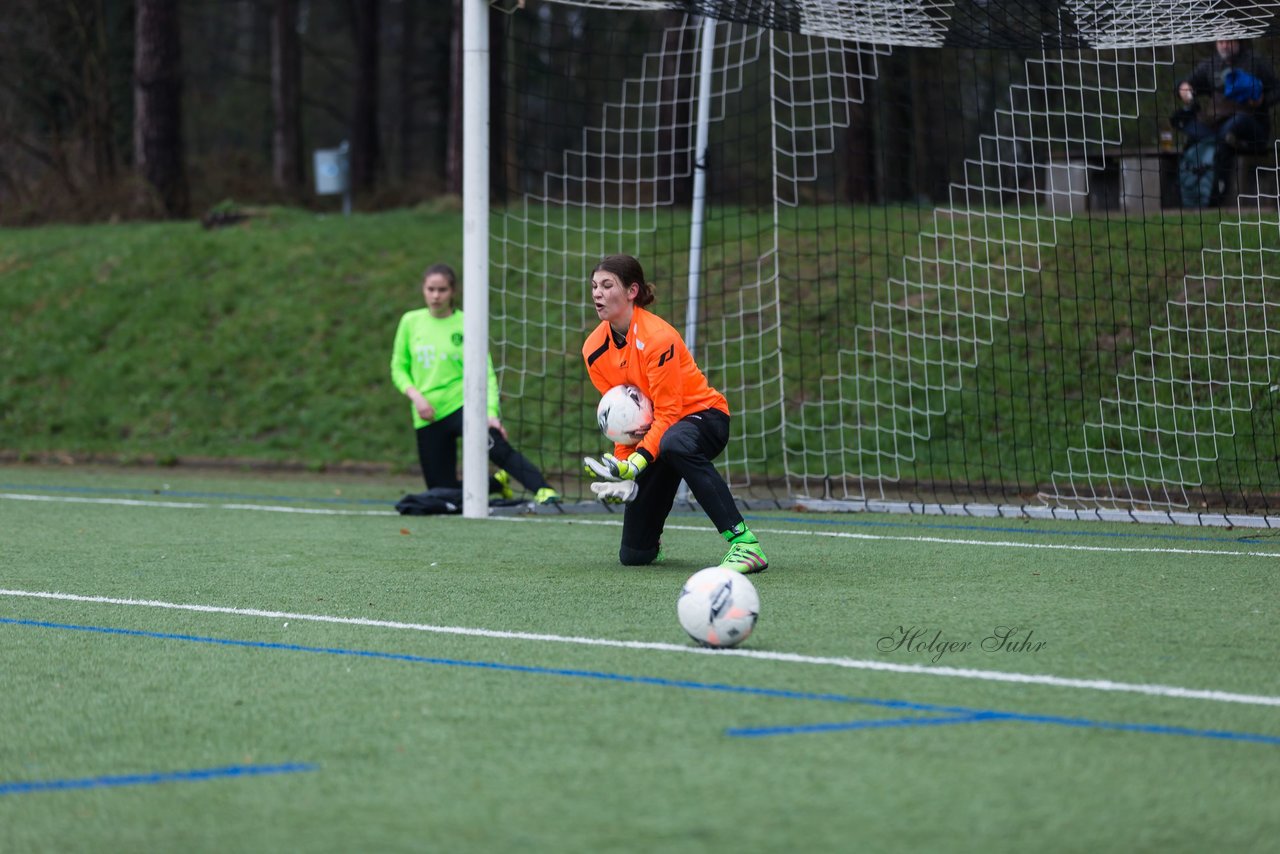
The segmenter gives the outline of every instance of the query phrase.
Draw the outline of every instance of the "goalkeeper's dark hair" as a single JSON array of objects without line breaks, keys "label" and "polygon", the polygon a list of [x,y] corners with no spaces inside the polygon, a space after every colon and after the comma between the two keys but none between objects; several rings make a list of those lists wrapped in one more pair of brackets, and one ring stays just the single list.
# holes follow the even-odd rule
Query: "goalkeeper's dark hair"
[{"label": "goalkeeper's dark hair", "polygon": [[433,275],[442,275],[447,281],[451,289],[457,291],[457,278],[456,273],[450,265],[443,263],[434,263],[427,268],[422,277],[423,282],[427,278]]},{"label": "goalkeeper's dark hair", "polygon": [[647,282],[642,266],[636,258],[628,255],[617,254],[604,257],[593,269],[591,273],[600,272],[608,272],[618,277],[624,287],[628,287],[632,284],[637,284],[639,289],[634,302],[635,306],[644,307],[650,305],[655,301],[654,285]]}]

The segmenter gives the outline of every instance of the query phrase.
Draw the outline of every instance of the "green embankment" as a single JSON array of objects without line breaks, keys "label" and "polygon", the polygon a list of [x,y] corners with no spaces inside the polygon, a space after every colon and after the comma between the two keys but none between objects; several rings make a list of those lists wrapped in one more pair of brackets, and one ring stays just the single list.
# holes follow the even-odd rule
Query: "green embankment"
[{"label": "green embankment", "polygon": [[[269,209],[231,227],[207,230],[191,222],[0,230],[0,364],[0,455],[14,460],[58,456],[166,463],[204,459],[289,464],[318,470],[354,463],[410,472],[415,463],[406,405],[388,381],[388,350],[399,314],[421,304],[417,281],[428,262],[446,260],[461,268],[462,218],[456,210],[420,209],[345,218]],[[1172,305],[1209,287],[1185,276],[1215,261],[1201,250],[1258,240],[1251,230],[1219,226],[1217,211],[1137,218],[1081,217],[1069,223],[1009,215],[954,223],[925,209],[891,208],[799,209],[781,224],[780,250],[792,267],[781,285],[781,363],[759,360],[755,338],[701,340],[699,357],[715,384],[729,391],[755,475],[825,469],[831,449],[849,443],[852,424],[877,423],[862,449],[917,437],[897,474],[908,482],[998,484],[1031,489],[1065,468],[1100,400],[1116,395],[1116,379]],[[588,389],[576,350],[575,309],[550,281],[545,301],[532,276],[493,308],[528,316],[532,324],[501,322],[512,346],[493,355],[513,373],[526,355],[547,350],[547,377],[504,378],[504,414],[515,441],[551,475],[571,471],[578,456],[595,448]],[[883,401],[907,388],[888,359],[869,366],[852,344],[855,326],[880,323],[883,307],[933,292],[942,335],[972,336],[968,312],[1008,312],[1004,321],[977,325],[992,341],[976,348],[977,366],[960,369],[962,383],[927,420],[910,408],[883,409]],[[1276,479],[1277,438],[1269,401],[1263,398],[1229,435],[1220,433],[1201,473],[1204,489],[1263,489]],[[710,233],[707,263],[723,271],[701,307],[713,327],[725,315],[770,336],[768,312],[747,312],[734,271],[754,269],[769,212],[730,211],[739,244]],[[955,233],[924,248],[957,259],[1033,269],[1017,282],[987,282],[981,266],[956,290],[906,292],[894,279],[934,280],[921,261],[920,231],[953,228]],[[659,222],[642,253],[660,259],[661,311],[683,318],[684,213]],[[532,270],[577,262],[553,249],[556,231],[527,228],[528,257],[509,259]],[[1229,253],[1222,279],[1256,276],[1261,253]],[[776,370],[787,375],[783,404],[795,421],[785,435],[777,429]],[[848,452],[836,463],[871,473],[884,462]],[[854,374],[882,408],[850,402]],[[917,359],[951,358],[934,343],[913,342]],[[1254,329],[1249,346],[1266,353],[1268,333]],[[562,331],[560,344],[543,338],[541,322]],[[1008,235],[1025,232],[1016,258]],[[1015,286],[1021,291],[1008,297],[991,289]]]},{"label": "green embankment", "polygon": [[0,449],[26,458],[53,452],[162,462],[199,457],[298,463],[317,469],[346,461],[400,466],[413,459],[406,407],[388,381],[389,345],[401,312],[422,305],[416,284],[426,264],[441,258],[460,266],[460,227],[457,213],[404,212],[343,218],[274,211],[233,227],[206,231],[194,223],[109,225],[0,232],[0,307],[6,328],[0,346],[6,376],[0,390]]}]

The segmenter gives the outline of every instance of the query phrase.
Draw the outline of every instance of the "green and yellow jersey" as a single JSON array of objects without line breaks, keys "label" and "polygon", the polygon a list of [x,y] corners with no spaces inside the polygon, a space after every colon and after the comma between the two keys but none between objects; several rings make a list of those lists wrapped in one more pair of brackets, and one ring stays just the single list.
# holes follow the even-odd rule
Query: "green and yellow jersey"
[{"label": "green and yellow jersey", "polygon": [[[427,307],[407,312],[401,319],[395,336],[390,364],[392,382],[401,394],[411,385],[418,389],[435,410],[436,420],[446,417],[462,407],[464,398],[463,383],[463,311],[454,310],[447,318],[434,318]],[[487,359],[488,381],[488,418],[499,418],[499,395],[496,375],[491,357]],[[421,418],[411,403],[414,427],[418,428],[430,423]]]}]

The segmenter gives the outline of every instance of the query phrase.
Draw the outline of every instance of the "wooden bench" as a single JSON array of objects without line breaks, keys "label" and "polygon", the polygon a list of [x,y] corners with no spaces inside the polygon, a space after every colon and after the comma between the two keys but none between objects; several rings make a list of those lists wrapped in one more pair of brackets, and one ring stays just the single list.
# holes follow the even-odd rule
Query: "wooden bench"
[{"label": "wooden bench", "polygon": [[1053,212],[1057,216],[1082,214],[1092,210],[1102,210],[1110,206],[1110,182],[1104,174],[1106,165],[1104,158],[1079,154],[1061,154],[1055,156],[1044,166],[1039,180],[1040,194],[1039,204]]},{"label": "wooden bench", "polygon": [[[1094,155],[1056,155],[1042,170],[1040,204],[1058,214],[1115,211],[1137,214],[1181,207],[1179,176],[1180,150],[1169,151],[1154,147],[1106,149]],[[1276,153],[1270,151],[1260,154],[1237,154],[1221,201],[1223,207],[1245,206],[1275,209],[1280,195],[1280,179]]]},{"label": "wooden bench", "polygon": [[1158,148],[1104,149],[1094,154],[1058,154],[1044,167],[1041,204],[1060,214],[1122,210],[1128,214],[1179,206],[1180,201],[1178,183],[1178,151],[1164,151]]},{"label": "wooden bench", "polygon": [[1180,206],[1179,167],[1180,151],[1148,148],[1123,149],[1109,153],[1109,158],[1115,161],[1118,171],[1119,193],[1119,208],[1127,214],[1135,214]]}]

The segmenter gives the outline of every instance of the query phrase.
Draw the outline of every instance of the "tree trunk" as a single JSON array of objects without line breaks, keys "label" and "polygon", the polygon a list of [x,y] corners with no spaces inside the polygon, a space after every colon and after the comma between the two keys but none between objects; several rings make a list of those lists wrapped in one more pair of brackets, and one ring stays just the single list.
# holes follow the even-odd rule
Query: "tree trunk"
[{"label": "tree trunk", "polygon": [[[697,83],[695,78],[699,70],[700,55],[692,53],[700,43],[701,23],[693,22],[681,26],[684,13],[668,12],[658,18],[658,25],[665,34],[660,75],[661,87],[657,139],[662,162],[670,165],[673,202],[684,207],[692,203],[696,152],[689,131],[695,122],[699,106],[696,102]],[[653,195],[653,189],[645,188],[646,195]],[[688,46],[680,51],[681,44]]]},{"label": "tree trunk", "polygon": [[910,100],[911,158],[910,172],[911,180],[911,198],[918,200],[925,196],[932,201],[931,170],[932,172],[930,146],[931,140],[944,134],[945,130],[929,120],[935,115],[928,108],[924,69],[924,51],[920,49],[907,49]]},{"label": "tree trunk", "polygon": [[450,74],[448,120],[448,139],[446,153],[445,180],[447,192],[460,196],[463,190],[462,135],[463,111],[463,53],[462,48],[463,12],[461,0],[453,0],[452,34],[450,41]]},{"label": "tree trunk", "polygon": [[136,10],[134,80],[134,160],[138,175],[156,192],[166,216],[185,217],[189,211],[189,192],[185,170],[182,129],[182,81],[180,36],[177,0],[137,0]]},{"label": "tree trunk", "polygon": [[899,52],[879,59],[880,77],[869,91],[875,92],[874,104],[879,108],[874,111],[876,150],[876,170],[878,185],[877,203],[896,202],[911,198],[912,138],[911,134],[909,58]]},{"label": "tree trunk", "polygon": [[489,113],[490,142],[489,194],[491,199],[498,198],[499,193],[505,195],[508,184],[507,167],[508,156],[507,140],[505,40],[506,34],[505,26],[508,16],[495,14],[490,11],[488,15],[489,41],[489,90],[490,94]]},{"label": "tree trunk", "polygon": [[350,0],[356,50],[356,61],[350,161],[352,188],[355,192],[375,189],[381,165],[381,155],[378,126],[379,108],[379,68],[380,0]]},{"label": "tree trunk", "polygon": [[417,3],[404,1],[401,5],[398,93],[397,139],[399,151],[399,177],[403,182],[411,176],[414,166],[414,134],[415,124],[414,71],[418,54],[418,42],[416,37],[417,17]]},{"label": "tree trunk", "polygon": [[91,13],[74,21],[79,27],[80,44],[76,55],[81,56],[85,111],[84,123],[87,147],[92,158],[92,173],[95,183],[101,185],[115,179],[120,161],[116,135],[116,105],[112,90],[112,45],[110,38],[116,22],[108,20],[107,9],[100,4],[92,9]]},{"label": "tree trunk", "polygon": [[[875,112],[875,97],[876,87],[868,81],[861,79],[857,82],[860,97],[849,103],[849,125],[845,135],[844,158],[844,200],[850,203],[861,204],[871,203],[876,200],[878,191],[875,167],[875,136],[873,130],[873,116]],[[859,68],[862,60],[857,54],[856,47],[850,49],[846,57],[846,67]]]},{"label": "tree trunk", "polygon": [[299,194],[303,180],[300,98],[301,92],[301,59],[300,42],[297,29],[297,0],[275,0],[272,34],[271,81],[274,120],[273,143],[273,179],[275,186],[292,197]]},{"label": "tree trunk", "polygon": [[450,130],[448,126],[450,97],[451,51],[454,12],[452,3],[440,2],[421,11],[425,19],[421,22],[422,37],[418,42],[420,53],[416,69],[423,84],[416,101],[413,127],[418,145],[414,159],[415,169],[425,177],[429,177],[433,189],[438,190],[445,186],[446,160]]}]

